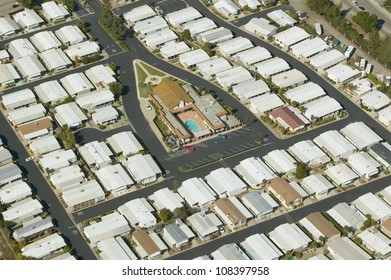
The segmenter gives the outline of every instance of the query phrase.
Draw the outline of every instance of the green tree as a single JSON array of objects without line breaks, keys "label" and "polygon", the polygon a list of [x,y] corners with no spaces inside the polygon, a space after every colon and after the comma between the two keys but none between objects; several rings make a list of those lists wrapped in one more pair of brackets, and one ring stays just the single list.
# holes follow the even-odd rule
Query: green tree
[{"label": "green tree", "polygon": [[378,20],[378,18],[376,15],[368,13],[369,12],[363,11],[361,11],[356,14],[356,15],[352,17],[353,21],[359,25],[364,31],[368,32],[376,28]]},{"label": "green tree", "polygon": [[308,168],[306,164],[302,163],[299,162],[297,166],[295,175],[297,179],[302,179],[308,176]]},{"label": "green tree", "polygon": [[28,8],[32,8],[36,3],[36,1],[34,0],[17,0],[22,6]]},{"label": "green tree", "polygon": [[122,95],[123,91],[123,87],[121,83],[117,82],[113,83],[111,83],[109,87],[110,91],[114,94],[116,100]]},{"label": "green tree", "polygon": [[75,9],[75,2],[72,0],[63,0],[63,3],[66,8],[69,12],[73,12]]},{"label": "green tree", "polygon": [[112,71],[115,72],[117,71],[118,67],[115,63],[111,62],[110,62],[109,66]]},{"label": "green tree", "polygon": [[183,40],[190,40],[191,38],[191,34],[189,29],[185,29],[182,33],[181,36]]},{"label": "green tree", "polygon": [[160,210],[159,214],[160,216],[163,221],[164,222],[168,222],[166,221],[170,220],[171,216],[171,214],[170,210],[169,210],[165,208],[161,209],[163,210]]}]

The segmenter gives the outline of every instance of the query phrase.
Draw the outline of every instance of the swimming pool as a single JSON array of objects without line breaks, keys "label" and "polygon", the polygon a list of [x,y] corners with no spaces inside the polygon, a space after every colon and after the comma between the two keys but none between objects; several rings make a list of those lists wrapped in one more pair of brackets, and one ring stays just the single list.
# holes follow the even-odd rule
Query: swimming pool
[{"label": "swimming pool", "polygon": [[190,131],[195,133],[200,131],[201,130],[197,123],[193,120],[187,120],[186,122],[185,120],[185,125]]}]

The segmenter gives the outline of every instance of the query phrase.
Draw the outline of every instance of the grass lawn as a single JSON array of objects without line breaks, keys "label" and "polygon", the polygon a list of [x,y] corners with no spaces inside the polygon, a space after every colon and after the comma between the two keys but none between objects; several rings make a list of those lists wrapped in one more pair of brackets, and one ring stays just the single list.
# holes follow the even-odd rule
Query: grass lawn
[{"label": "grass lawn", "polygon": [[167,136],[169,133],[170,132],[168,128],[160,117],[157,117],[154,121],[157,126],[163,135],[163,136]]},{"label": "grass lawn", "polygon": [[373,74],[372,74],[368,74],[367,78],[373,83],[376,85],[383,84],[378,80],[377,79]]},{"label": "grass lawn", "polygon": [[142,63],[143,67],[150,73],[148,74],[161,77],[165,76],[165,74],[150,66],[148,64]]},{"label": "grass lawn", "polygon": [[140,94],[140,96],[147,99],[152,90],[152,85],[150,84],[146,84],[144,83],[148,75],[145,72],[138,64],[136,64],[137,78],[138,86]]}]

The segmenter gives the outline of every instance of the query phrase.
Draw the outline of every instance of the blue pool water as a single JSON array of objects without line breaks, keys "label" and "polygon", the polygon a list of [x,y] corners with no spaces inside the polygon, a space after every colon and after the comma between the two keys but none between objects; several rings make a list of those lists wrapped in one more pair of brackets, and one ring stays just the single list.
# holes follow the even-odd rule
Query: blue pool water
[{"label": "blue pool water", "polygon": [[189,120],[185,121],[185,126],[192,132],[199,132],[201,130],[197,123],[193,120]]}]

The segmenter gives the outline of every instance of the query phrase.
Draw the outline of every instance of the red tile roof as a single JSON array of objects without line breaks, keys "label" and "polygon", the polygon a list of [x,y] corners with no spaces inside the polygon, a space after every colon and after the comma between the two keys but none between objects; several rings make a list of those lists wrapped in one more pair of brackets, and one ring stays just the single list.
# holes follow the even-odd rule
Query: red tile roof
[{"label": "red tile roof", "polygon": [[305,123],[297,116],[287,107],[282,107],[277,109],[276,109],[271,112],[270,115],[271,116],[276,120],[278,119],[276,118],[280,118],[286,123],[293,129],[295,129],[301,126],[305,125]]}]

